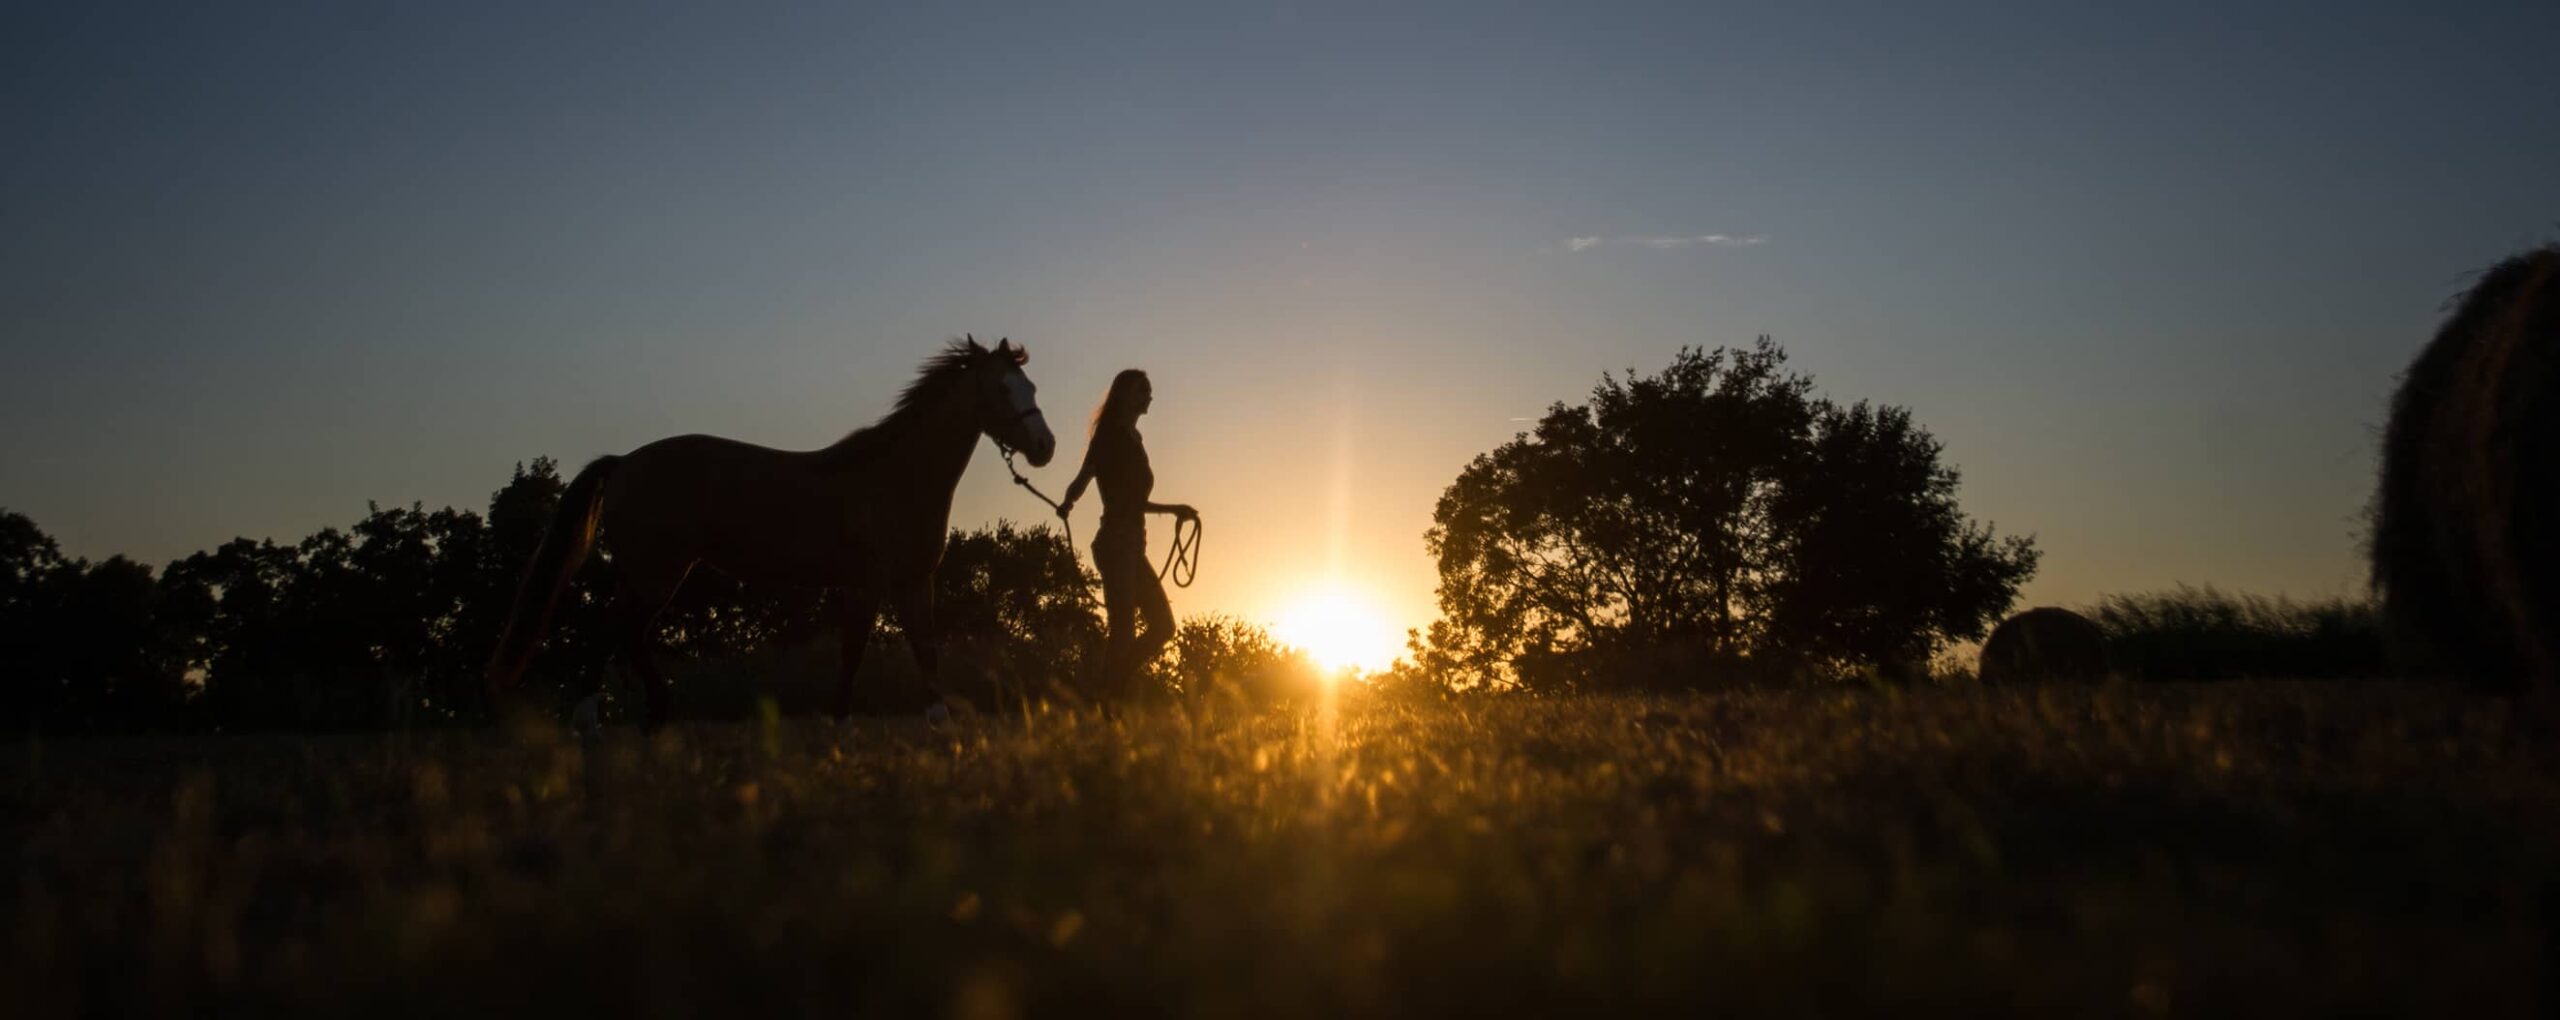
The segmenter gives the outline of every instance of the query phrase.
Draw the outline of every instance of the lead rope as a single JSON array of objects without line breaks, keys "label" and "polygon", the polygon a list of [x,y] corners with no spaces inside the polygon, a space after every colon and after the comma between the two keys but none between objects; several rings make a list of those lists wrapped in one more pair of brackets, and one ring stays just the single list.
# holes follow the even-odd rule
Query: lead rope
[{"label": "lead rope", "polygon": [[[1177,588],[1189,588],[1195,580],[1203,541],[1203,527],[1197,515],[1187,519],[1177,519],[1174,530],[1174,540],[1165,563],[1158,573],[1158,580],[1170,579]],[[1008,446],[998,443],[998,448],[1014,483],[1057,512],[1071,558],[1076,556],[1071,522],[1060,505],[1021,474],[1015,464],[1015,452]]]},{"label": "lead rope", "polygon": [[998,442],[997,446],[1014,483],[1050,507],[1061,524],[1071,561],[1076,558],[1071,522],[1058,502],[1052,499],[1029,481],[1015,466],[1015,452],[1007,445]]},{"label": "lead rope", "polygon": [[1195,515],[1189,518],[1177,518],[1174,528],[1174,541],[1165,563],[1158,576],[1160,581],[1169,577],[1177,588],[1189,588],[1196,576],[1202,533],[1201,520]]}]

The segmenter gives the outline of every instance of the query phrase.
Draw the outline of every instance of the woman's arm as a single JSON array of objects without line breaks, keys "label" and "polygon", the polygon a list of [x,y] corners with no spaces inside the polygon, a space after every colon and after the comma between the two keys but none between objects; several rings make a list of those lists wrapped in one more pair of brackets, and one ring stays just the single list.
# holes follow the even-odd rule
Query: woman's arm
[{"label": "woman's arm", "polygon": [[1078,500],[1089,483],[1094,479],[1097,467],[1096,462],[1099,443],[1089,443],[1078,473],[1069,484],[1059,505],[1058,513],[1064,517]]},{"label": "woman's arm", "polygon": [[1189,519],[1198,517],[1196,509],[1187,504],[1171,503],[1157,503],[1151,502],[1147,504],[1146,511],[1150,513],[1171,514],[1180,519]]}]

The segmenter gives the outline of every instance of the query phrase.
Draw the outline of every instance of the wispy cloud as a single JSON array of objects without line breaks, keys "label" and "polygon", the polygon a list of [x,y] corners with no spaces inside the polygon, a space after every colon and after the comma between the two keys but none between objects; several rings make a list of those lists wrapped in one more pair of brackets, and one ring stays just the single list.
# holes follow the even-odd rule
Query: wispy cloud
[{"label": "wispy cloud", "polygon": [[1746,247],[1766,243],[1766,235],[1739,235],[1712,233],[1696,235],[1676,236],[1625,236],[1617,237],[1585,236],[1568,238],[1563,245],[1568,252],[1580,253],[1605,245],[1619,245],[1641,247],[1657,250],[1671,250],[1698,246],[1729,247]]}]

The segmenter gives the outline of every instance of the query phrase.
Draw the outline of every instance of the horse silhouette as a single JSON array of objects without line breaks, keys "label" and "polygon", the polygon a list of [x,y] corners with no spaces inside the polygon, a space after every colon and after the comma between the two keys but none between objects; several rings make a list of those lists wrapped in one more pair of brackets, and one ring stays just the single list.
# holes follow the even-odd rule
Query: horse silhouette
[{"label": "horse silhouette", "polygon": [[675,436],[590,462],[572,481],[529,563],[486,675],[494,700],[517,687],[565,587],[600,539],[610,543],[617,579],[608,609],[614,649],[645,683],[645,724],[654,730],[668,719],[671,693],[653,658],[656,618],[697,563],[708,563],[743,583],[841,586],[848,594],[843,611],[841,674],[832,707],[839,719],[852,711],[855,674],[882,602],[892,604],[936,709],[948,710],[939,683],[933,608],[934,577],[945,547],[952,497],[982,434],[1040,467],[1050,460],[1056,445],[1023,367],[1028,354],[1005,339],[991,350],[966,337],[929,359],[886,417],[821,450],[783,451],[708,435]]}]

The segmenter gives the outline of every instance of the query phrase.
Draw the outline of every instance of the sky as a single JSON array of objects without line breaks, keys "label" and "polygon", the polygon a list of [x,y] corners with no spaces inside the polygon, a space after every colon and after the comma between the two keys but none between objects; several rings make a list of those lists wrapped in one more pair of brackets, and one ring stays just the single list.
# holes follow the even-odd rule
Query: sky
[{"label": "sky", "polygon": [[[2393,380],[2473,273],[2560,230],[2560,5],[2150,5],[2024,13],[2014,5],[988,5],[316,4],[10,4],[0,25],[0,506],[29,514],[74,555],[166,561],[240,535],[289,541],[382,504],[482,507],[516,462],[545,454],[569,464],[687,431],[809,449],[874,419],[946,336],[1022,341],[1063,447],[1036,480],[1062,486],[1082,451],[1081,424],[1117,369],[1147,368],[1158,396],[1145,431],[1162,500],[1197,504],[1208,526],[1200,577],[1175,608],[1276,620],[1309,591],[1338,585],[1395,631],[1435,616],[1423,534],[1441,489],[1554,401],[1581,401],[1604,371],[1659,370],[1681,345],[1742,345],[1772,334],[1827,396],[1904,405],[1945,444],[1967,512],[2044,550],[2022,606],[2186,584],[2313,598],[2361,591],[2358,530]],[[955,526],[1043,516],[984,447],[957,495]]]}]

